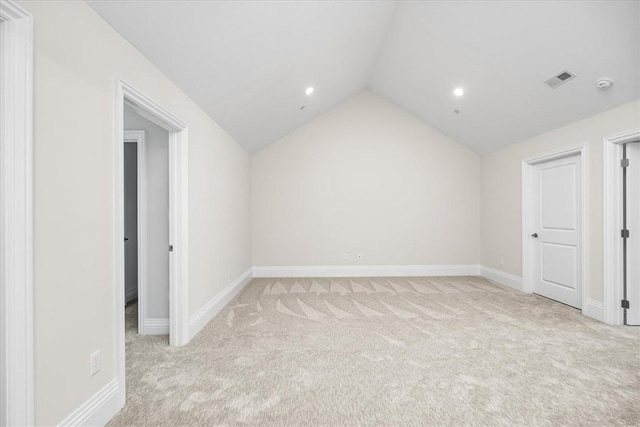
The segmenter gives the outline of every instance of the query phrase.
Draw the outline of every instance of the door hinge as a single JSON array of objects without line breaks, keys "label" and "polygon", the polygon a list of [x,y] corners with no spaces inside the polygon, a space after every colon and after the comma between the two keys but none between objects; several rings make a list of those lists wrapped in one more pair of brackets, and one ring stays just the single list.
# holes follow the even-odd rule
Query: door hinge
[{"label": "door hinge", "polygon": [[621,307],[624,309],[629,309],[629,301],[627,300],[621,300]]},{"label": "door hinge", "polygon": [[629,167],[629,159],[621,159],[621,167],[625,168],[628,167]]},{"label": "door hinge", "polygon": [[629,238],[630,234],[628,229],[625,229],[621,230],[621,238]]},{"label": "door hinge", "polygon": [[173,252],[173,245],[169,245],[169,251],[172,252]]}]

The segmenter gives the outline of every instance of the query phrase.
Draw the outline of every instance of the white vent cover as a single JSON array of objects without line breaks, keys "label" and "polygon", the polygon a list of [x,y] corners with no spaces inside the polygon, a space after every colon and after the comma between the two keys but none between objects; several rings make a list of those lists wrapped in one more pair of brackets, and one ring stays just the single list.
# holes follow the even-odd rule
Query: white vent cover
[{"label": "white vent cover", "polygon": [[563,70],[563,71],[545,81],[545,84],[552,88],[556,88],[561,85],[575,78],[577,76],[571,72],[567,70]]}]

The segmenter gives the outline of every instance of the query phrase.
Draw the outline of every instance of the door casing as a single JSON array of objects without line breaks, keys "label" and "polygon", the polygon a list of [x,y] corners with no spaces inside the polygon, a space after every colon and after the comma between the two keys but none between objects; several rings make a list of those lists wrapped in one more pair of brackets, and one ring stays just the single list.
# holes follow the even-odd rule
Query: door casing
[{"label": "door casing", "polygon": [[124,306],[125,295],[124,244],[124,107],[125,103],[138,114],[151,121],[169,132],[169,237],[173,250],[170,254],[169,266],[170,331],[170,345],[177,346],[185,345],[189,340],[189,312],[188,299],[189,281],[188,176],[188,127],[180,120],[132,86],[116,78],[115,85],[115,113],[113,146],[114,152],[114,229],[113,240],[114,262],[114,311],[116,321],[114,359],[116,363],[116,375],[120,396],[119,402],[122,408],[126,402],[125,359],[125,329]]},{"label": "door casing", "polygon": [[532,230],[532,210],[534,206],[532,186],[535,165],[549,161],[576,155],[580,155],[582,189],[582,201],[581,205],[582,227],[581,239],[582,243],[582,311],[583,315],[589,315],[589,303],[588,299],[589,279],[587,273],[589,269],[589,247],[588,232],[589,228],[587,211],[589,188],[587,168],[587,150],[585,145],[580,145],[528,159],[522,162],[522,285],[523,292],[533,293],[534,283],[534,277],[533,254],[535,242],[531,237]]},{"label": "door casing", "polygon": [[3,29],[0,38],[0,125],[0,425],[34,425],[34,388],[33,239],[33,17],[11,1],[0,0],[0,20]]},{"label": "door casing", "polygon": [[640,139],[640,128],[627,131],[603,138],[603,188],[604,192],[603,203],[604,277],[604,321],[609,324],[616,325],[623,325],[623,311],[621,304],[623,293],[622,261],[623,257],[620,232],[622,228],[622,169],[620,163],[622,156],[622,144]]}]

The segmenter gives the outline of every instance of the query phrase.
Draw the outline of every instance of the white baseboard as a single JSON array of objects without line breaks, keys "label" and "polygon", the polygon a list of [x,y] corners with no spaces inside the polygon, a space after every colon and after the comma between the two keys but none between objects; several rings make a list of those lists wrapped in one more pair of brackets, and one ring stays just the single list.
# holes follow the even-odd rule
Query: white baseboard
[{"label": "white baseboard", "polygon": [[586,311],[582,312],[587,316],[593,318],[599,321],[604,322],[604,306],[603,302],[598,301],[590,299],[587,299],[587,304]]},{"label": "white baseboard", "polygon": [[220,312],[230,300],[237,295],[250,281],[253,277],[252,270],[253,269],[249,268],[231,283],[221,292],[212,298],[202,307],[191,316],[189,320],[189,334],[191,340],[200,330]]},{"label": "white baseboard", "polygon": [[485,266],[481,266],[481,275],[486,278],[494,281],[498,283],[521,291],[523,290],[522,279],[521,277]]},{"label": "white baseboard", "polygon": [[260,278],[313,277],[406,277],[429,276],[476,276],[480,274],[481,267],[478,265],[410,265],[392,266],[383,265],[381,266],[261,266],[253,267],[253,277]]},{"label": "white baseboard", "polygon": [[144,335],[169,335],[170,327],[170,318],[146,318],[144,326]]},{"label": "white baseboard", "polygon": [[122,407],[119,401],[120,390],[116,379],[114,379],[62,421],[58,426],[104,426],[119,412]]}]

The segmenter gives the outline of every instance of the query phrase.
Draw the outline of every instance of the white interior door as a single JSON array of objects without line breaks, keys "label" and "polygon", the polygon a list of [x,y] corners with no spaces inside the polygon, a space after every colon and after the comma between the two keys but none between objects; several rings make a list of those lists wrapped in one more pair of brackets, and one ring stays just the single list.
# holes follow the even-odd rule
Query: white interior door
[{"label": "white interior door", "polygon": [[627,309],[627,324],[632,325],[640,325],[640,143],[631,143],[627,145],[627,157],[629,160],[629,166],[627,169],[627,228],[629,231],[629,237],[627,241],[627,299],[629,302],[629,309]]},{"label": "white interior door", "polygon": [[581,159],[579,154],[568,157],[547,161],[533,166],[532,192],[532,217],[531,237],[534,246],[532,263],[533,269],[533,292],[577,308],[582,308],[582,211],[582,180]]}]

